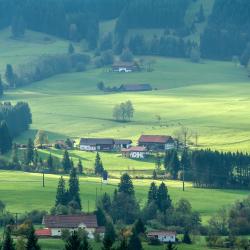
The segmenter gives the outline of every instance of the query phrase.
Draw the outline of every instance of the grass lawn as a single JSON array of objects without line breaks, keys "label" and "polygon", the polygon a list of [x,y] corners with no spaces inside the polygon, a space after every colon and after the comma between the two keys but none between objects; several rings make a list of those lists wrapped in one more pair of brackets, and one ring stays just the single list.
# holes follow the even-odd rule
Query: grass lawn
[{"label": "grass lawn", "polygon": [[[56,175],[46,175],[45,180],[45,188],[42,188],[42,175],[22,172],[0,171],[0,196],[2,201],[6,203],[7,209],[12,212],[23,212],[35,209],[45,210],[49,211],[54,204],[56,189],[59,177]],[[166,181],[173,202],[176,203],[179,199],[184,198],[188,199],[191,202],[193,209],[200,212],[204,222],[218,210],[222,207],[231,205],[236,200],[243,199],[249,195],[249,191],[205,189],[196,189],[191,186],[191,184],[187,183],[185,192],[182,191],[182,183],[177,181]],[[118,179],[110,179],[108,185],[102,185],[100,179],[96,177],[80,177],[80,183],[81,197],[83,205],[83,209],[86,211],[95,209],[96,193],[98,198],[104,192],[112,194],[119,181]],[[133,180],[136,192],[136,195],[142,206],[145,203],[149,186],[152,180]],[[159,180],[157,183],[160,184]]]}]

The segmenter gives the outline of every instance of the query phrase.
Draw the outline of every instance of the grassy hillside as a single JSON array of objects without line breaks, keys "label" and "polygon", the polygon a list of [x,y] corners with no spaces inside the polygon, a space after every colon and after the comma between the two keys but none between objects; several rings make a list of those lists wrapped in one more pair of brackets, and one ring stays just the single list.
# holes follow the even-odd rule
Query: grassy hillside
[{"label": "grassy hillside", "polygon": [[[59,177],[55,175],[46,175],[45,180],[45,188],[42,188],[42,174],[32,174],[20,172],[0,171],[0,192],[1,200],[6,203],[8,210],[12,212],[22,212],[29,211],[32,209],[49,210],[54,204],[56,189]],[[187,199],[191,202],[193,209],[200,212],[204,221],[205,221],[223,206],[227,206],[231,204],[236,200],[245,198],[250,193],[246,191],[226,190],[194,189],[188,182],[186,185],[186,191],[182,192],[182,182],[170,181],[170,180],[165,182],[168,187],[171,197],[174,203],[183,198]],[[111,179],[108,185],[101,185],[100,178],[80,177],[80,183],[81,197],[84,210],[88,212],[88,200],[89,202],[89,207],[91,211],[95,208],[96,192],[98,196],[105,192],[112,193],[120,180]],[[148,189],[151,182],[150,180],[133,180],[135,187],[137,197],[142,206],[146,200]]]},{"label": "grassy hillside", "polygon": [[[250,89],[249,80],[244,69],[235,67],[232,63],[208,61],[201,64],[194,64],[182,59],[171,59],[155,58],[154,72],[142,72],[127,74],[112,73],[102,69],[91,70],[83,73],[78,73],[56,76],[24,88],[7,92],[4,100],[19,101],[24,100],[29,102],[33,115],[33,124],[30,130],[17,140],[24,141],[35,134],[36,129],[43,129],[47,131],[51,140],[57,138],[91,136],[104,137],[131,138],[136,142],[141,133],[164,134],[173,134],[183,125],[199,133],[199,146],[227,150],[248,150],[250,142],[248,107],[250,102],[249,97]],[[111,94],[104,94],[96,89],[96,84],[103,80],[106,86],[118,86],[124,83],[150,83],[153,87],[158,89],[151,92],[146,92]],[[112,120],[112,110],[115,104],[131,99],[136,110],[134,120],[130,123],[118,123]],[[156,119],[156,115],[160,115],[162,119],[161,125]]]}]

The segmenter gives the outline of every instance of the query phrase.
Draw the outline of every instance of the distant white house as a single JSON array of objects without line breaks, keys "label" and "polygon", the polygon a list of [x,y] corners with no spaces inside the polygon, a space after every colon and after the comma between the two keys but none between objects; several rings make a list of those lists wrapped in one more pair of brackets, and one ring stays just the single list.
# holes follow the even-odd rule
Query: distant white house
[{"label": "distant white house", "polygon": [[147,150],[145,147],[137,147],[139,146],[136,147],[124,148],[120,151],[122,151],[122,155],[125,157],[135,159],[144,159],[146,156],[148,151]]},{"label": "distant white house", "polygon": [[139,66],[133,62],[117,62],[113,64],[112,68],[113,72],[126,73],[134,72],[135,71],[139,71]]},{"label": "distant white house", "polygon": [[95,214],[81,214],[79,215],[49,215],[44,217],[43,220],[43,224],[45,227],[45,229],[39,230],[36,231],[37,236],[57,237],[61,237],[63,229],[64,230],[68,230],[71,232],[76,231],[80,229],[84,229],[88,234],[88,237],[92,239],[94,238],[94,234],[97,233],[103,234],[103,230],[100,230],[103,228],[99,228],[97,224],[97,219]]},{"label": "distant white house", "polygon": [[171,242],[174,243],[176,242],[176,232],[170,231],[152,231],[147,233],[147,237],[150,239],[158,239],[160,242],[165,243]]}]

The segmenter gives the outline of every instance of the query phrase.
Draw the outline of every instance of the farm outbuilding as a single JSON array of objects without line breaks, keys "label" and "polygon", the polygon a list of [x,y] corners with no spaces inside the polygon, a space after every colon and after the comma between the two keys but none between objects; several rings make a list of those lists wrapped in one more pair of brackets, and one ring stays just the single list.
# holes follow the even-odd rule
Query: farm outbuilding
[{"label": "farm outbuilding", "polygon": [[144,159],[146,156],[148,151],[147,150],[145,147],[141,147],[137,146],[138,147],[132,147],[125,149],[127,148],[122,149],[122,154],[124,157],[136,159]]},{"label": "farm outbuilding", "polygon": [[150,239],[156,239],[163,243],[167,243],[170,242],[175,243],[176,241],[176,232],[168,231],[152,231],[147,233],[147,237]]}]

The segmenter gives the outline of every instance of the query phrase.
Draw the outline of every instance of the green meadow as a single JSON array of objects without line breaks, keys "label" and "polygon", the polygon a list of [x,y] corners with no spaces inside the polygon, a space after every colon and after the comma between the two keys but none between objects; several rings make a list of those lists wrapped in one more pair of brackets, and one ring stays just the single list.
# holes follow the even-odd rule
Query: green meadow
[{"label": "green meadow", "polygon": [[[45,175],[45,188],[42,187],[42,174],[37,174],[9,171],[0,171],[0,196],[2,201],[6,203],[7,209],[12,212],[18,212],[22,213],[34,209],[45,210],[49,211],[53,207],[55,199],[56,189],[59,177],[58,175]],[[194,189],[190,183],[186,183],[186,189],[184,193],[182,190],[182,183],[178,181],[172,181],[170,180],[165,182],[168,187],[170,195],[174,203],[183,198],[187,199],[191,202],[193,209],[200,212],[202,217],[203,222],[205,222],[217,211],[224,206],[230,206],[234,201],[244,199],[249,195],[249,191],[229,190],[205,189]],[[80,177],[80,192],[84,211],[93,211],[95,208],[96,198],[100,197],[105,192],[112,194],[119,181],[118,179],[110,179],[108,184],[102,184],[100,178],[94,177]],[[135,188],[136,196],[142,206],[146,203],[147,195],[151,180],[138,180],[134,179],[133,181]],[[158,186],[161,181],[157,181]]]}]

